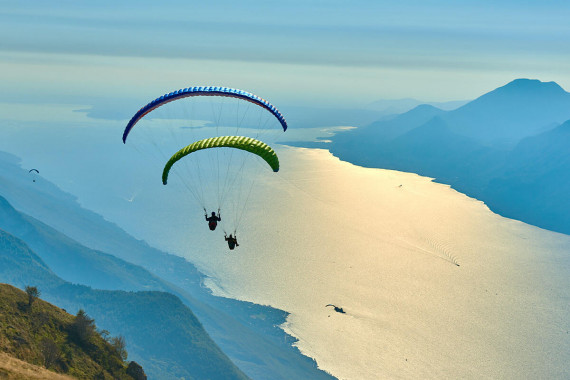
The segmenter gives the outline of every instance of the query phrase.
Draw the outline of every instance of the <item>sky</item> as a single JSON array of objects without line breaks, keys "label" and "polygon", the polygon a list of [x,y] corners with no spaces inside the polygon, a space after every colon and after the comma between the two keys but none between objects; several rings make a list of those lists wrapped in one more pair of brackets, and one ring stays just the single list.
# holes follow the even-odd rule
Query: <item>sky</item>
[{"label": "sky", "polygon": [[140,104],[172,90],[197,85],[221,85],[243,89],[260,95],[276,104],[346,107],[361,107],[380,99],[414,98],[425,101],[444,101],[473,99],[514,79],[523,77],[555,82],[570,90],[570,22],[570,1],[455,1],[445,0],[399,1],[250,1],[112,1],[1,1],[0,5],[0,80],[2,87],[0,102],[76,104],[94,107]]}]

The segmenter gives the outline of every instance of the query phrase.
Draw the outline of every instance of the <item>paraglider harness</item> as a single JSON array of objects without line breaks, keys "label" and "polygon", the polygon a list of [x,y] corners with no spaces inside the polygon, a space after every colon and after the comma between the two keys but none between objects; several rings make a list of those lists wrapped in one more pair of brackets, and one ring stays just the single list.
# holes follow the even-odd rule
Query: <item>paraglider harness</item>
[{"label": "paraglider harness", "polygon": [[239,245],[237,241],[237,236],[235,236],[235,231],[233,237],[230,233],[230,237],[227,237],[227,235],[224,231],[225,239],[228,243],[228,246],[230,250],[234,250],[235,247]]},{"label": "paraglider harness", "polygon": [[212,216],[208,217],[206,209],[204,207],[205,214],[205,218],[208,222],[209,229],[212,231],[214,231],[215,230],[217,226],[217,222],[222,220],[221,219],[220,215],[220,211],[218,208],[218,215],[216,216],[215,212],[212,212]]}]

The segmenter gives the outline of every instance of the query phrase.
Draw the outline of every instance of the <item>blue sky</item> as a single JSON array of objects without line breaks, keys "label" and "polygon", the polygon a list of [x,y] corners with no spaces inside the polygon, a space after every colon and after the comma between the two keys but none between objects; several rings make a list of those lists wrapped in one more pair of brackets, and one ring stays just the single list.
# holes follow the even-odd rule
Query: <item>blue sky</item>
[{"label": "blue sky", "polygon": [[0,1],[0,78],[3,89],[0,102],[32,102],[94,104],[108,98],[116,102],[144,102],[165,92],[194,85],[212,84],[241,88],[259,94],[277,104],[297,104],[363,106],[375,100],[411,97],[427,101],[471,99],[521,76],[555,82],[570,90],[570,2],[566,1],[349,1],[216,1],[204,2],[182,1],[154,2],[146,1]]}]

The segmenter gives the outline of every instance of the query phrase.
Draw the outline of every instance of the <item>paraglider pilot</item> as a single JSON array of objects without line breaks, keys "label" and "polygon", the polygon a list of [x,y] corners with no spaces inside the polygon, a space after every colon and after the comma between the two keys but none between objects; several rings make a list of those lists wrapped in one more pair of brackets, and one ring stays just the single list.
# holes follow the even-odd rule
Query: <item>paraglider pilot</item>
[{"label": "paraglider pilot", "polygon": [[209,228],[212,232],[213,231],[216,229],[218,220],[219,221],[221,221],[220,213],[218,209],[218,214],[217,216],[215,212],[212,212],[210,217],[209,218],[206,212],[205,214],[205,218],[208,223]]},{"label": "paraglider pilot", "polygon": [[232,250],[237,246],[239,246],[238,242],[237,241],[237,236],[233,237],[231,233],[229,236],[225,235],[225,239],[228,243],[229,249]]}]

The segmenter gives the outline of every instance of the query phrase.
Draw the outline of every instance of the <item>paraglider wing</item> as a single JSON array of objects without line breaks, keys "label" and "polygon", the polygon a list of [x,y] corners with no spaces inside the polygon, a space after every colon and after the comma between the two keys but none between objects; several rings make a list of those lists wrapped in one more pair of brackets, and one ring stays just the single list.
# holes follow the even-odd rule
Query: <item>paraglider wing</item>
[{"label": "paraglider wing", "polygon": [[196,151],[204,149],[224,147],[234,148],[250,152],[259,156],[267,162],[274,172],[279,171],[279,160],[274,150],[268,145],[260,141],[250,137],[240,136],[219,136],[205,139],[195,142],[181,149],[173,155],[165,165],[162,176],[163,184],[166,185],[171,167],[180,159]]},{"label": "paraglider wing", "polygon": [[183,89],[166,94],[152,101],[140,109],[130,120],[125,129],[123,136],[123,142],[126,143],[127,137],[131,130],[138,121],[153,110],[163,105],[178,99],[194,96],[213,96],[232,97],[242,99],[248,101],[266,109],[276,117],[285,131],[287,128],[287,124],[282,114],[270,103],[266,100],[246,91],[224,87],[217,87],[207,86],[205,87],[193,87]]},{"label": "paraglider wing", "polygon": [[34,171],[39,174],[39,171],[36,169],[30,169],[29,172],[30,174],[33,170]]}]

